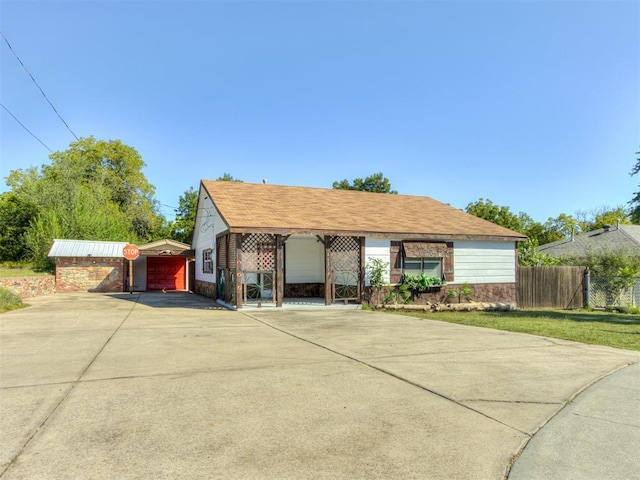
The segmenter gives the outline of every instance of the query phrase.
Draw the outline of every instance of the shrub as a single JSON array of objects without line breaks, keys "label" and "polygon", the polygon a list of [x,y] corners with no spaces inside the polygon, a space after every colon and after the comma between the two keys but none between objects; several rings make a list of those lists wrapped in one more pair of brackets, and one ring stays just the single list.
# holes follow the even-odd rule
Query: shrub
[{"label": "shrub", "polygon": [[0,287],[0,312],[9,311],[19,309],[25,307],[22,301],[21,297],[5,288]]},{"label": "shrub", "polygon": [[446,283],[439,277],[428,276],[425,274],[413,275],[405,273],[402,278],[402,284],[406,286],[410,291],[424,292],[431,288],[436,287],[440,287]]}]

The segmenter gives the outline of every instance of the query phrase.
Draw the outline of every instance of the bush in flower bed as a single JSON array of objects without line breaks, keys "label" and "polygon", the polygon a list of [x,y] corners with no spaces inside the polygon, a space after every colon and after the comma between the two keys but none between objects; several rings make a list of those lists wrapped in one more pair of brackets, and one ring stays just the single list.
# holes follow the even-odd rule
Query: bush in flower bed
[{"label": "bush in flower bed", "polygon": [[404,273],[402,277],[402,284],[407,286],[406,287],[410,290],[414,292],[423,292],[427,291],[432,288],[437,287],[441,287],[446,284],[441,278],[433,276],[428,276],[425,274],[413,275]]}]

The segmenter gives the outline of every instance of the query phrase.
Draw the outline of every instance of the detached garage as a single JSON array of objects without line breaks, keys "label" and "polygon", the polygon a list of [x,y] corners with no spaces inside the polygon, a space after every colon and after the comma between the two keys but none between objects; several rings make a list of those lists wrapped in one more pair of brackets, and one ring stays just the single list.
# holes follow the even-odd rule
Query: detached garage
[{"label": "detached garage", "polygon": [[189,277],[194,275],[193,263],[194,255],[189,245],[171,240],[163,240],[139,246],[140,256],[133,262],[134,274],[134,291],[153,291],[190,290],[193,280]]},{"label": "detached garage", "polygon": [[123,249],[128,243],[124,242],[89,241],[81,240],[62,240],[56,239],[48,255],[56,260],[56,291],[61,292],[118,292],[129,291],[129,267],[133,266],[133,291],[155,291],[190,290],[194,282],[194,255],[189,245],[171,240],[163,240],[139,246],[140,255],[135,261],[129,262],[123,258]]}]

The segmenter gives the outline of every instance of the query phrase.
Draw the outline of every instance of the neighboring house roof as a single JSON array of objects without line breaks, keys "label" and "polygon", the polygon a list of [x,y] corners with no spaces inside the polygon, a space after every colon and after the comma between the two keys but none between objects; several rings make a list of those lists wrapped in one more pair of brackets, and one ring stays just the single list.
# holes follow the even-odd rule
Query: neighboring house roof
[{"label": "neighboring house roof", "polygon": [[202,180],[202,185],[214,203],[231,232],[268,231],[284,234],[298,233],[367,236],[392,236],[403,238],[420,236],[435,239],[481,239],[524,240],[526,236],[474,216],[428,197],[364,192],[360,191],[220,181]]},{"label": "neighboring house roof", "polygon": [[127,242],[93,241],[77,240],[55,239],[51,248],[48,254],[49,257],[89,257],[112,258],[123,258],[123,249],[127,244]]},{"label": "neighboring house roof", "polygon": [[584,256],[589,250],[618,249],[628,249],[637,250],[640,254],[640,225],[621,225],[603,229],[599,229],[576,236],[572,239],[566,239],[539,246],[539,251],[556,257],[565,256]]}]

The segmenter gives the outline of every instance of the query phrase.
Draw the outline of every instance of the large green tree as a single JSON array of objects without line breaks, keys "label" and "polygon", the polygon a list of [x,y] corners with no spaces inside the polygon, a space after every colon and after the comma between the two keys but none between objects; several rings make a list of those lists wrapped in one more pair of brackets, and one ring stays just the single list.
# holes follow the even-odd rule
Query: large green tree
[{"label": "large green tree", "polygon": [[384,193],[397,194],[398,192],[392,189],[389,180],[384,176],[382,172],[375,173],[363,179],[361,178],[355,178],[351,184],[347,179],[340,181],[333,182],[333,189],[355,190],[378,193]]},{"label": "large green tree", "polygon": [[[21,240],[24,250],[21,256],[31,258],[38,263],[47,263],[46,255],[54,238],[68,238],[98,240],[113,240],[143,242],[154,240],[156,235],[163,230],[164,219],[159,213],[154,197],[154,188],[147,180],[142,170],[145,165],[137,151],[117,140],[97,140],[91,136],[70,144],[70,148],[50,155],[51,163],[37,168],[12,170],[7,178],[7,184],[11,189],[2,205],[10,200],[29,213],[29,222],[20,222],[15,233]],[[7,225],[0,214],[0,230]]]},{"label": "large green tree", "polygon": [[34,204],[18,196],[12,192],[0,193],[0,261],[14,261],[22,259],[28,256],[29,252],[25,243],[24,234],[36,212]]},{"label": "large green tree", "polygon": [[569,218],[562,215],[555,219],[550,219],[544,224],[534,221],[530,216],[522,212],[516,214],[508,207],[494,204],[491,200],[480,198],[479,200],[468,204],[466,208],[466,212],[527,236],[527,241],[518,243],[520,265],[552,265],[558,262],[551,257],[539,252],[539,245],[560,239],[564,236],[560,231],[564,226],[563,222]]},{"label": "large green tree", "polygon": [[198,197],[198,192],[191,187],[179,197],[175,221],[169,223],[169,228],[170,232],[169,236],[173,239],[184,243],[191,244],[193,237],[197,209]]},{"label": "large green tree", "polygon": [[525,214],[516,214],[511,211],[509,207],[496,205],[489,199],[480,198],[479,200],[468,204],[466,208],[466,212],[475,216],[520,233],[524,233],[525,225],[533,221]]},{"label": "large green tree", "polygon": [[606,206],[602,206],[593,210],[576,212],[576,216],[579,229],[582,233],[602,228],[606,225],[615,225],[618,221],[622,224],[629,224],[633,222],[628,211],[622,206],[612,207]]}]

